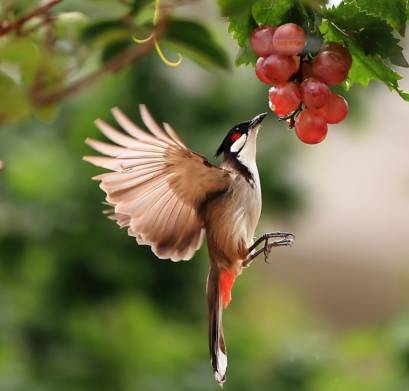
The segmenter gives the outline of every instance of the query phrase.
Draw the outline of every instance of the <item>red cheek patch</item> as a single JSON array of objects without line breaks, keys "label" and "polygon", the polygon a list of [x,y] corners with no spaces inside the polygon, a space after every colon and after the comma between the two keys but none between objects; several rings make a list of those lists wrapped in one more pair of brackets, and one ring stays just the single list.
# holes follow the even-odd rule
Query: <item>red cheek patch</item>
[{"label": "red cheek patch", "polygon": [[231,137],[232,142],[234,142],[238,140],[241,136],[242,134],[239,132],[235,132],[237,133],[234,133]]}]

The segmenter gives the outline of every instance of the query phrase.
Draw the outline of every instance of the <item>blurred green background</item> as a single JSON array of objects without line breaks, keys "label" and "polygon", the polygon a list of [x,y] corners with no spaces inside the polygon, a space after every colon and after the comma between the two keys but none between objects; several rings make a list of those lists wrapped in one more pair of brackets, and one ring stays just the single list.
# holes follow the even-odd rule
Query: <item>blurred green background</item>
[{"label": "blurred green background", "polygon": [[[110,75],[57,105],[38,108],[24,95],[33,79],[33,68],[47,63],[52,86],[99,67],[107,45],[123,45],[123,35],[110,32],[93,43],[82,42],[84,28],[123,14],[128,2],[108,0],[64,1],[54,9],[63,16],[55,22],[59,27],[52,52],[47,46],[37,59],[30,40],[0,37],[0,159],[6,166],[0,173],[0,391],[118,391],[217,390],[208,360],[205,285],[208,264],[206,246],[189,262],[174,263],[156,259],[147,247],[141,247],[102,215],[103,194],[90,177],[100,172],[80,159],[91,152],[84,144],[85,137],[101,137],[92,122],[99,117],[113,123],[109,108],[118,106],[138,123],[137,105],[145,102],[158,120],[170,122],[193,149],[211,157],[230,126],[266,110],[266,88],[255,78],[253,69],[204,69],[186,58],[180,68],[165,67],[154,51],[120,72]],[[233,302],[225,314],[225,331],[229,353],[227,390],[322,391],[400,391],[409,390],[409,305],[408,290],[409,170],[407,122],[409,118],[407,106],[381,86],[349,94],[351,113],[344,125],[333,126],[325,143],[314,147],[303,145],[283,125],[270,118],[259,135],[258,165],[261,173],[264,209],[258,233],[274,230],[294,231],[298,236],[294,248],[274,251],[269,266],[258,260],[239,278],[233,292]],[[213,31],[216,42],[227,48],[232,65],[236,48],[214,1],[207,0],[176,8],[177,15],[198,20]],[[4,1],[0,8],[2,18],[17,17],[39,3],[35,1]],[[39,28],[38,43],[48,35]],[[215,59],[224,67],[222,55]]]}]

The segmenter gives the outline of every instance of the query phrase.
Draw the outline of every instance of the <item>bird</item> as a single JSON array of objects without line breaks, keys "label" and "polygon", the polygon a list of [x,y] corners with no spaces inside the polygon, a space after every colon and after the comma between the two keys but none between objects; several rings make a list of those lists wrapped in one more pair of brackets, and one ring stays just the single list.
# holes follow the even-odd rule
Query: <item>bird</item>
[{"label": "bird", "polygon": [[206,235],[210,265],[206,284],[208,315],[208,340],[211,364],[215,380],[222,387],[226,379],[227,354],[222,321],[222,314],[231,301],[231,291],[236,278],[259,255],[263,253],[266,261],[273,247],[291,246],[295,235],[285,232],[273,232],[261,235],[256,241],[254,235],[261,214],[262,202],[260,180],[256,162],[256,143],[258,132],[267,113],[262,113],[249,120],[231,127],[216,152],[215,157],[223,158],[219,166],[210,163],[206,157],[189,149],[175,130],[166,121],[160,126],[152,116],[145,105],[139,105],[140,115],[147,129],[142,129],[117,108],[110,110],[122,130],[117,129],[100,119],[95,120],[95,125],[111,143],[89,138],[84,142],[102,155],[94,156],[84,156],[84,160],[96,166],[109,170],[94,177],[106,195],[105,201],[110,208],[107,212],[108,217],[122,228],[127,228],[129,236],[134,237],[139,245],[148,245],[157,257],[174,261],[189,260],[201,246]]}]

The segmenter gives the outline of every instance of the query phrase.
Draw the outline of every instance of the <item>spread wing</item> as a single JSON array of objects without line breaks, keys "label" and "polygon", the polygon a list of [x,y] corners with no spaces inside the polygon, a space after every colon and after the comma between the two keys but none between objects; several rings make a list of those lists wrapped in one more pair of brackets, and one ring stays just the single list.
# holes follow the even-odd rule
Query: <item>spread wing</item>
[{"label": "spread wing", "polygon": [[230,176],[227,171],[212,165],[203,157],[189,150],[174,130],[165,122],[162,129],[151,116],[145,106],[141,104],[140,109],[141,116],[150,133],[143,130],[136,125],[117,108],[112,109],[113,116],[125,132],[121,132],[99,119],[95,123],[100,130],[113,144],[87,138],[86,143],[105,156],[85,156],[83,160],[112,171],[92,178],[101,181],[100,187],[106,194],[106,200],[114,209],[109,217],[117,222],[120,227],[128,227],[128,234],[135,237],[138,243],[150,245],[154,253],[160,258],[169,258],[174,261],[190,259],[202,243],[204,234],[204,225],[199,213],[200,208],[209,196],[223,191],[229,186]]}]

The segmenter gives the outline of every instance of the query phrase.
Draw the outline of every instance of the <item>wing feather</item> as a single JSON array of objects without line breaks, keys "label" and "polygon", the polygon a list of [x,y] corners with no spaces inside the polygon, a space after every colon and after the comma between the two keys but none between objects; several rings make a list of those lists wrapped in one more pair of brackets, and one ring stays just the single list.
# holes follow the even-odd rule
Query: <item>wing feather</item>
[{"label": "wing feather", "polygon": [[117,144],[131,149],[136,148],[142,144],[134,139],[120,132],[111,126],[101,119],[96,119],[95,124],[105,136],[113,142]]},{"label": "wing feather", "polygon": [[112,110],[114,117],[120,126],[130,135],[145,142],[145,143],[149,143],[153,145],[158,145],[164,147],[168,146],[164,142],[156,138],[144,131],[140,128],[127,117],[122,111],[117,108],[113,108]]},{"label": "wing feather", "polygon": [[139,106],[140,110],[141,118],[148,129],[157,137],[171,143],[175,143],[159,126],[155,120],[153,118],[147,109],[145,105],[142,104]]},{"label": "wing feather", "polygon": [[167,133],[172,139],[176,143],[182,147],[185,148],[187,147],[185,145],[176,132],[168,123],[164,122],[163,124],[164,128]]},{"label": "wing feather", "polygon": [[88,137],[85,141],[86,144],[90,146],[95,150],[98,152],[107,156],[116,157],[120,156],[122,153],[126,153],[127,149],[122,147],[116,146],[97,140],[92,139]]},{"label": "wing feather", "polygon": [[169,124],[163,123],[163,130],[153,118],[145,106],[141,104],[140,113],[143,121],[150,133],[140,128],[116,107],[112,109],[113,116],[125,132],[116,129],[102,120],[96,120],[96,125],[113,144],[88,138],[86,143],[104,156],[85,156],[84,159],[94,165],[112,171],[97,175],[93,179],[100,181],[100,187],[106,194],[106,200],[112,208],[107,217],[117,222],[121,228],[128,227],[128,235],[135,237],[138,244],[150,245],[154,253],[161,258],[169,258],[175,261],[190,259],[202,243],[205,231],[199,209],[209,194],[221,192],[230,186],[230,172],[211,165],[206,159],[187,148],[174,129]]}]

